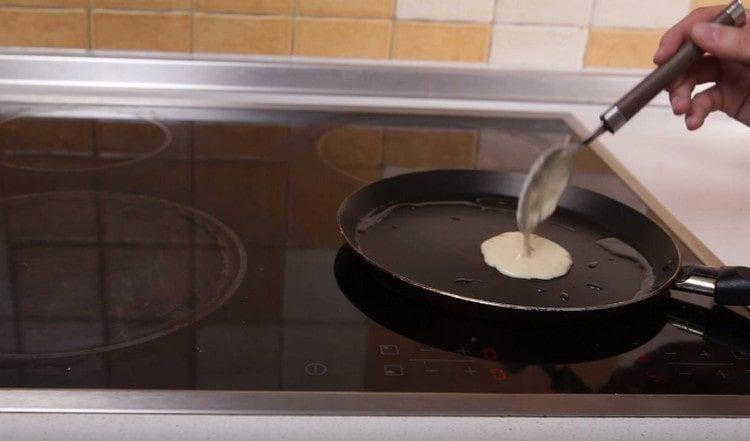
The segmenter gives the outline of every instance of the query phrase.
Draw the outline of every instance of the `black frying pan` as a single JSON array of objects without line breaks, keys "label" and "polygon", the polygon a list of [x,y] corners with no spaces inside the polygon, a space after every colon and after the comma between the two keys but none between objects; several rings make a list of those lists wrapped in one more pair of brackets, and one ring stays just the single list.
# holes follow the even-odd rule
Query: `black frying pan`
[{"label": "black frying pan", "polygon": [[[607,317],[658,299],[671,287],[713,296],[718,305],[750,304],[750,269],[742,267],[709,268],[703,267],[681,267],[679,252],[669,235],[655,223],[632,208],[593,192],[573,187],[566,191],[555,214],[536,232],[558,243],[572,253],[573,265],[567,275],[549,281],[513,279],[502,275],[483,261],[479,245],[486,239],[502,232],[515,230],[515,207],[524,177],[504,173],[470,170],[447,170],[414,173],[381,180],[361,188],[342,203],[338,215],[339,227],[348,244],[365,260],[379,270],[419,289],[418,299],[446,308],[474,315],[509,318],[534,316],[540,319],[584,318]],[[638,252],[626,259],[600,245],[602,239],[619,241]]]},{"label": "black frying pan", "polygon": [[627,319],[615,319],[593,325],[588,323],[577,326],[541,326],[535,322],[524,323],[477,319],[473,317],[433,308],[410,299],[421,294],[407,292],[418,290],[405,282],[384,275],[365,264],[349,246],[343,246],[336,257],[334,268],[336,279],[343,293],[352,304],[371,319],[390,330],[426,345],[454,353],[459,348],[465,348],[467,354],[486,358],[482,348],[491,347],[506,362],[533,363],[575,363],[606,358],[626,352],[640,346],[649,341],[666,325],[666,308],[653,308],[628,315]]},{"label": "black frying pan", "polygon": [[575,363],[606,358],[627,352],[643,345],[659,333],[668,323],[694,334],[703,336],[704,340],[739,351],[750,352],[750,320],[723,306],[715,305],[709,309],[664,296],[659,299],[657,308],[637,308],[633,313],[603,321],[559,325],[541,324],[535,321],[524,323],[484,320],[433,308],[410,300],[421,295],[418,289],[402,281],[386,275],[364,262],[347,244],[339,251],[335,260],[334,271],[337,282],[343,293],[352,304],[371,319],[390,330],[423,344],[451,352],[464,348],[465,355],[489,358],[482,350],[488,346],[501,355],[504,362],[530,363]]}]

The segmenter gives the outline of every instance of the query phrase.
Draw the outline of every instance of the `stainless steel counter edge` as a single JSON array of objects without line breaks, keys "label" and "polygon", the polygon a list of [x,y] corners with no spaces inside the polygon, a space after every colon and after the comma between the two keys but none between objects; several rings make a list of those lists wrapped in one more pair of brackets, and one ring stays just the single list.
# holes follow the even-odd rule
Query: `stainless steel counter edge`
[{"label": "stainless steel counter edge", "polygon": [[0,389],[0,412],[28,413],[174,414],[267,415],[308,415],[429,416],[629,416],[674,417],[694,416],[709,417],[750,417],[750,396],[651,395],[602,395],[540,394],[536,395],[498,394],[379,393],[373,392],[284,392],[97,390],[42,390]]},{"label": "stainless steel counter edge", "polygon": [[0,51],[0,101],[37,103],[41,100],[63,103],[115,104],[153,98],[158,105],[248,106],[258,100],[258,95],[315,96],[343,96],[492,101],[559,102],[608,105],[640,80],[641,73],[543,72],[502,70],[490,66],[390,64],[349,61],[291,61],[287,59],[236,57],[229,59],[212,59],[186,55],[181,58],[164,58],[126,53],[105,53],[73,51],[46,53],[37,50]]}]

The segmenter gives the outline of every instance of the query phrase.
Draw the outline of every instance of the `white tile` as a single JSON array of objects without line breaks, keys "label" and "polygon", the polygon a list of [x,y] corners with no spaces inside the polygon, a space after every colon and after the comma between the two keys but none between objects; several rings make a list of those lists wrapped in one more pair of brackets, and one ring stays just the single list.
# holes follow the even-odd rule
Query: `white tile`
[{"label": "white tile", "polygon": [[534,26],[494,25],[490,64],[511,68],[548,69],[576,69],[581,68],[586,45],[588,32],[586,28],[566,27]]},{"label": "white tile", "polygon": [[492,21],[495,0],[397,0],[396,17],[399,19],[413,19],[449,21],[488,22]]},{"label": "white tile", "polygon": [[496,21],[500,23],[566,25],[587,26],[591,16],[593,0],[498,0],[496,11]]},{"label": "white tile", "polygon": [[643,28],[655,28],[659,29],[671,27],[689,13],[691,6],[691,0],[596,0],[592,21],[594,26]]}]

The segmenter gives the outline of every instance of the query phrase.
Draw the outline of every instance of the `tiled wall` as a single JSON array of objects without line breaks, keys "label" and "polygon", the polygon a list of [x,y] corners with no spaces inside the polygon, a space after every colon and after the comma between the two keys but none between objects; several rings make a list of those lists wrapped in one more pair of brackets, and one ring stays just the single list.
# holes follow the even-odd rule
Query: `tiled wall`
[{"label": "tiled wall", "polygon": [[487,63],[511,68],[572,69],[595,67],[648,67],[661,33],[695,7],[723,2],[713,0],[0,0],[0,46],[23,46],[282,55],[470,62]]}]

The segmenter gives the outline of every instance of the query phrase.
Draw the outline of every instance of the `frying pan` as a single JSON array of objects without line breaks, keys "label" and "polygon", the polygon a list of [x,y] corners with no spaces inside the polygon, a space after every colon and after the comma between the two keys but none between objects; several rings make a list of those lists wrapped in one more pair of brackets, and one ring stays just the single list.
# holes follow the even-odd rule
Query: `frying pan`
[{"label": "frying pan", "polygon": [[573,264],[567,275],[551,280],[523,280],[507,277],[485,264],[480,249],[481,242],[502,232],[515,230],[515,210],[523,179],[521,175],[477,170],[439,170],[402,175],[378,181],[363,187],[343,201],[338,213],[339,227],[348,245],[367,262],[383,273],[417,288],[411,295],[418,300],[463,313],[489,318],[558,320],[607,318],[659,300],[672,288],[712,296],[716,304],[733,305],[750,303],[750,269],[743,267],[712,268],[700,266],[681,267],[678,249],[668,234],[650,219],[632,208],[597,193],[574,187],[568,188],[561,199],[556,213],[536,232],[564,246],[572,254]]},{"label": "frying pan", "polygon": [[420,343],[446,351],[456,352],[458,348],[465,348],[466,355],[484,357],[483,348],[490,347],[500,354],[504,362],[530,363],[574,363],[607,358],[632,350],[651,340],[666,324],[665,314],[666,308],[653,308],[628,316],[627,320],[616,319],[593,325],[569,326],[540,326],[536,323],[504,323],[493,320],[485,320],[434,308],[415,301],[405,292],[418,290],[406,283],[385,275],[364,263],[349,246],[344,245],[337,254],[334,267],[337,282],[343,293],[352,304],[371,319],[390,330]]},{"label": "frying pan", "polygon": [[658,308],[640,308],[625,316],[616,317],[605,322],[567,323],[562,326],[552,324],[501,322],[480,319],[429,307],[411,299],[421,294],[403,295],[409,291],[419,291],[413,286],[384,274],[366,263],[347,245],[343,245],[337,254],[334,265],[335,277],[342,292],[352,304],[371,319],[390,330],[420,343],[454,353],[460,348],[465,349],[463,355],[487,358],[482,349],[491,346],[504,362],[525,363],[575,363],[606,358],[624,353],[639,347],[651,340],[669,323],[678,328],[702,337],[705,341],[725,346],[738,351],[750,352],[750,320],[724,306],[716,305],[709,309],[665,296],[658,302]]},{"label": "frying pan", "polygon": [[[553,390],[569,392],[592,392],[589,388],[567,364],[604,359],[637,349],[653,339],[664,327],[669,325],[703,337],[704,341],[738,351],[750,352],[750,322],[744,317],[723,306],[715,305],[709,309],[664,296],[658,308],[642,308],[635,313],[603,322],[557,325],[541,325],[537,322],[521,323],[507,323],[479,319],[432,308],[410,299],[400,292],[418,290],[408,284],[384,274],[363,262],[348,245],[343,245],[337,254],[334,266],[335,277],[343,293],[352,304],[372,320],[388,329],[423,345],[454,353],[459,356],[499,361],[506,372],[519,372],[533,364],[549,375]],[[605,388],[611,388],[613,392],[621,391],[634,370],[642,374],[643,370],[635,367],[648,363],[658,363],[664,351],[661,347],[655,352],[641,352],[635,364],[620,368]],[[683,341],[677,345],[696,345]]]}]

